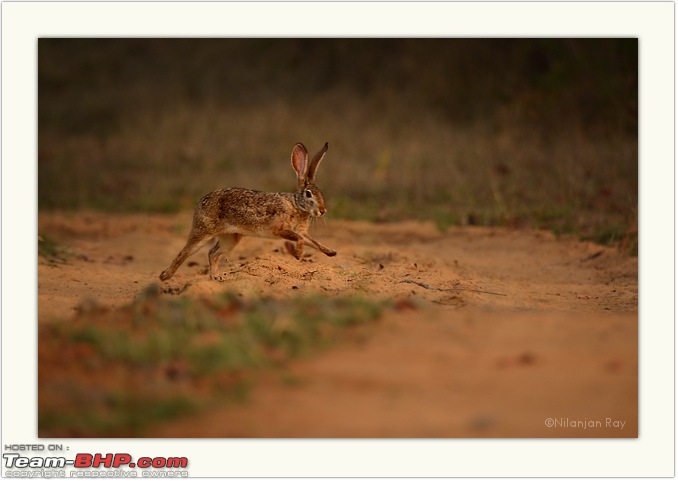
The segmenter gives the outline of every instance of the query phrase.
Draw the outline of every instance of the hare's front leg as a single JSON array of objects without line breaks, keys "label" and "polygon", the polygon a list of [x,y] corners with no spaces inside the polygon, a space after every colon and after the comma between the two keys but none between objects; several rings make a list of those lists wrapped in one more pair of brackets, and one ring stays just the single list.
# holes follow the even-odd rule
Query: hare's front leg
[{"label": "hare's front leg", "polygon": [[301,259],[303,248],[305,241],[328,256],[335,256],[337,252],[324,246],[312,238],[305,232],[301,233],[296,232],[289,230],[291,231],[283,231],[278,234],[279,236],[294,242],[286,242],[285,246],[288,252],[293,255],[297,260]]},{"label": "hare's front leg", "polygon": [[227,234],[219,235],[217,243],[213,246],[208,255],[209,263],[209,274],[211,279],[221,281],[225,280],[222,275],[218,275],[218,270],[219,258],[224,254],[226,254],[235,247],[242,237],[242,234]]},{"label": "hare's front leg", "polygon": [[307,234],[303,234],[303,239],[309,243],[309,244],[328,256],[334,256],[338,253],[337,252],[324,246],[312,238]]},{"label": "hare's front leg", "polygon": [[282,238],[287,240],[289,242],[285,242],[285,246],[288,252],[298,260],[300,260],[303,252],[303,247],[304,243],[300,234],[292,230],[288,229],[274,231],[274,234]]},{"label": "hare's front leg", "polygon": [[288,241],[285,242],[285,246],[288,252],[298,260],[300,260],[302,256],[304,243],[302,239],[296,242],[296,243]]}]

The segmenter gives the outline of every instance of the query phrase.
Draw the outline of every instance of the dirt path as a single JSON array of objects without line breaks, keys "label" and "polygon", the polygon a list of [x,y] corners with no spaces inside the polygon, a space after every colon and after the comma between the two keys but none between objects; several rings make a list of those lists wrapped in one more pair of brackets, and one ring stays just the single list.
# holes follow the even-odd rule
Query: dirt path
[{"label": "dirt path", "polygon": [[[245,238],[221,268],[231,280],[218,284],[206,277],[206,248],[188,260],[163,287],[169,294],[198,296],[229,289],[247,296],[269,295],[280,297],[312,292],[331,296],[358,293],[410,302],[417,308],[387,314],[362,342],[340,346],[313,357],[293,362],[287,375],[267,374],[254,387],[248,402],[154,428],[148,436],[287,437],[625,436],[637,436],[637,334],[638,276],[637,261],[613,249],[567,239],[557,241],[551,233],[490,228],[454,228],[440,234],[431,223],[407,222],[379,225],[356,222],[331,221],[315,226],[314,237],[340,253],[331,259],[310,248],[301,263],[283,252],[282,241]],[[128,303],[157,278],[184,244],[191,213],[164,216],[40,213],[39,232],[67,245],[72,256],[67,264],[49,265],[43,258],[38,266],[39,322],[55,322],[70,318],[88,297],[112,308]],[[556,427],[546,427],[548,417],[555,419]]]}]

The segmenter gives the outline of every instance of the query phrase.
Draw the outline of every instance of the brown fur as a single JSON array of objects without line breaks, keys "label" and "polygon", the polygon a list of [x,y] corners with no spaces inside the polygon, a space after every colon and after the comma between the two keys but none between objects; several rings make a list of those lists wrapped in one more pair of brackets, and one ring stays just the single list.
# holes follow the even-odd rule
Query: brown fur
[{"label": "brown fur", "polygon": [[314,183],[316,170],[328,147],[327,143],[314,157],[309,164],[307,151],[301,143],[294,145],[292,153],[292,165],[297,173],[297,191],[293,193],[270,193],[240,188],[232,188],[219,190],[206,195],[198,202],[194,214],[192,227],[186,244],[169,266],[159,275],[162,281],[168,280],[185,260],[213,238],[218,238],[217,242],[208,253],[210,279],[223,280],[217,273],[219,258],[233,248],[243,236],[250,236],[282,238],[288,240],[285,244],[287,251],[299,260],[302,255],[305,242],[329,256],[333,256],[337,253],[319,243],[308,235],[308,228],[311,217],[320,217],[326,213],[325,203],[320,191]]}]

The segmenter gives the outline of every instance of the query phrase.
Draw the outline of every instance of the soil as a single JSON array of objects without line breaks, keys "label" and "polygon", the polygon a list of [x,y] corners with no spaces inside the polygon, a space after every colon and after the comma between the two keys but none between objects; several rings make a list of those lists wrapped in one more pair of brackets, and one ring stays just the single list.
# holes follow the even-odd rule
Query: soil
[{"label": "soil", "polygon": [[251,389],[247,401],[152,427],[149,437],[638,437],[638,261],[618,250],[541,231],[457,226],[442,233],[432,223],[412,221],[384,224],[330,220],[318,222],[311,230],[312,236],[339,254],[330,258],[308,247],[300,262],[287,253],[281,240],[245,238],[221,264],[225,282],[211,281],[207,275],[207,246],[188,259],[168,282],[161,282],[157,277],[184,245],[192,213],[162,215],[40,212],[39,232],[69,249],[66,262],[40,257],[38,268],[39,323],[67,322],[88,299],[113,309],[129,303],[152,283],[158,283],[165,295],[204,296],[230,289],[250,298],[264,295],[281,298],[309,292],[328,296],[358,294],[393,299],[399,309],[389,310],[360,342],[348,342],[306,358],[290,361],[287,376],[263,373]]}]

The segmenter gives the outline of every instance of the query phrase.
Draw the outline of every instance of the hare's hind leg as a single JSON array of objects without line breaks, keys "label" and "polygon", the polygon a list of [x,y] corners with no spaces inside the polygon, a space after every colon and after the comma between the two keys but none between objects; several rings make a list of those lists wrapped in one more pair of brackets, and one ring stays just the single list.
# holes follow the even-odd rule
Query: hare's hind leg
[{"label": "hare's hind leg", "polygon": [[217,237],[219,239],[209,252],[208,258],[209,260],[209,274],[211,279],[220,281],[224,280],[222,276],[218,275],[218,270],[219,258],[224,254],[226,254],[235,247],[242,237],[242,234],[222,234]]},{"label": "hare's hind leg", "polygon": [[192,230],[185,246],[179,253],[175,259],[172,262],[169,267],[162,272],[159,277],[163,281],[165,281],[172,277],[180,265],[191,255],[201,248],[208,239],[213,236],[203,233],[197,233],[193,230]]}]

